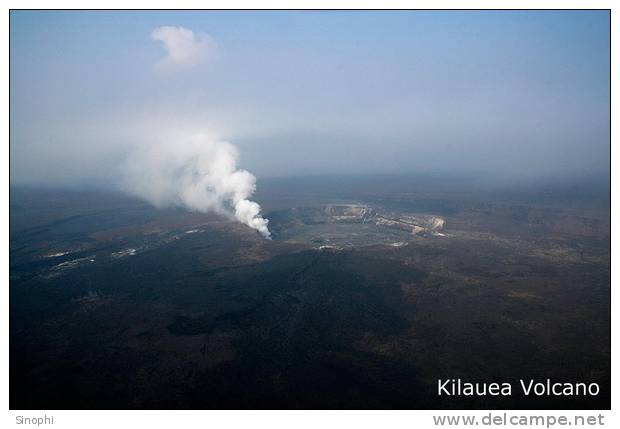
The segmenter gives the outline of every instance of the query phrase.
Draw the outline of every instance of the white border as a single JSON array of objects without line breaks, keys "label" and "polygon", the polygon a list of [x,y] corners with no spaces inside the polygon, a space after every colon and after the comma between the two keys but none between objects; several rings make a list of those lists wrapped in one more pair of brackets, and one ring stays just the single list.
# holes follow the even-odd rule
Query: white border
[{"label": "white border", "polygon": [[[95,0],[87,3],[75,0],[46,1],[42,0],[11,0],[3,2],[5,12],[0,20],[5,40],[1,48],[3,88],[2,122],[4,147],[2,153],[5,182],[1,192],[6,205],[2,213],[2,220],[5,228],[2,232],[5,245],[2,249],[2,275],[5,297],[3,301],[2,336],[4,347],[0,359],[3,369],[1,398],[7,410],[7,427],[15,426],[15,415],[34,416],[44,415],[44,411],[9,411],[8,361],[9,269],[8,232],[9,210],[9,160],[8,121],[9,71],[8,65],[9,51],[9,9],[68,9],[91,8],[114,9],[244,9],[248,8],[287,9],[460,9],[612,9],[612,76],[618,76],[618,46],[620,46],[617,14],[612,1],[555,1],[509,0],[500,2],[484,0],[472,1],[455,0],[447,1],[411,1],[393,0],[371,1],[332,0],[262,1],[239,0],[223,1],[179,0],[175,1],[153,0],[146,2],[131,0]],[[246,427],[285,428],[346,427],[365,428],[391,427],[398,428],[435,428],[432,415],[455,415],[470,414],[482,419],[489,411],[413,411],[47,411],[48,415],[54,415],[54,427],[65,428],[151,427],[156,428],[185,427]],[[593,415],[599,413],[594,411],[507,411],[513,415]],[[613,120],[620,97],[617,84],[612,81],[612,148],[616,147],[618,139],[617,122]],[[618,307],[618,294],[612,293],[612,356],[618,356],[617,319],[613,317],[613,310]],[[612,167],[612,229],[617,212],[618,175]],[[619,427],[620,419],[614,418],[614,411],[602,411],[607,427]],[[617,392],[618,372],[612,370],[612,391]],[[612,410],[617,410],[619,405],[618,394],[612,397]],[[618,153],[612,149],[612,166],[618,165]],[[612,267],[619,267],[617,253],[612,252]],[[612,269],[612,285],[617,283],[618,271]],[[617,249],[618,238],[612,234],[612,249]],[[493,410],[494,414],[502,414],[502,410]]]}]

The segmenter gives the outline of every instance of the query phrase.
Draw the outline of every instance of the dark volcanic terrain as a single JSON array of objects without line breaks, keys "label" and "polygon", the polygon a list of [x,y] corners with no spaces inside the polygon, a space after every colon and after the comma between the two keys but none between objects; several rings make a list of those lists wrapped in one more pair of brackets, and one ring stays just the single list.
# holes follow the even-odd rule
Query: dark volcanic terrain
[{"label": "dark volcanic terrain", "polygon": [[[10,405],[12,409],[155,408],[609,408],[610,404],[610,241],[609,188],[592,186],[483,189],[427,178],[362,178],[274,179],[260,183],[257,198],[270,222],[273,240],[266,240],[246,226],[211,215],[174,210],[157,210],[140,201],[110,193],[11,188],[10,211]],[[523,397],[516,388],[512,397],[436,397],[436,379],[457,378],[474,382],[515,382],[526,379],[600,383],[601,393],[593,398]]]}]

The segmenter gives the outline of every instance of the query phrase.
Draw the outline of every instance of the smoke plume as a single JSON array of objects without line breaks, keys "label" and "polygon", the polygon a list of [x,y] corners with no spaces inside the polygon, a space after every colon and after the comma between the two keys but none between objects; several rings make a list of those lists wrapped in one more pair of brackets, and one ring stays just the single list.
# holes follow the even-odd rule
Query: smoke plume
[{"label": "smoke plume", "polygon": [[265,238],[269,238],[268,221],[261,216],[259,204],[249,199],[255,190],[255,176],[245,170],[237,169],[238,151],[232,144],[209,139],[202,134],[190,137],[175,137],[173,141],[158,142],[139,146],[130,157],[124,184],[127,191],[153,204],[157,207],[178,206],[194,211],[205,212],[215,212],[236,220],[260,232]]}]

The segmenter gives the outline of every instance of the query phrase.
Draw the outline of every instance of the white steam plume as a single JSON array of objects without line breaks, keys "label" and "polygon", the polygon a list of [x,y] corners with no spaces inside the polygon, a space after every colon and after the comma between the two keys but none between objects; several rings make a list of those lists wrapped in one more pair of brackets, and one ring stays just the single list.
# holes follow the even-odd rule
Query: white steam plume
[{"label": "white steam plume", "polygon": [[127,191],[150,202],[158,207],[179,206],[195,211],[204,212],[215,212],[235,219],[260,232],[265,238],[269,238],[268,221],[261,216],[259,204],[249,199],[255,190],[255,176],[248,172],[237,168],[238,151],[235,146],[225,142],[210,140],[202,134],[188,138],[178,137],[166,144],[152,144],[140,146],[130,158],[125,179],[125,186]]}]

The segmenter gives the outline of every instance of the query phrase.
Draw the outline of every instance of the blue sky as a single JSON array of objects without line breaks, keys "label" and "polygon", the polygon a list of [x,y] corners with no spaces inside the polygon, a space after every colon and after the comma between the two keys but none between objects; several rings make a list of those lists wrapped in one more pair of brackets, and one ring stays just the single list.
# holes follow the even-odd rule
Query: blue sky
[{"label": "blue sky", "polygon": [[[238,146],[242,165],[260,177],[314,174],[456,172],[485,174],[495,178],[609,175],[609,17],[607,11],[523,12],[334,12],[18,12],[11,12],[11,182],[62,183],[96,180],[113,182],[120,175],[128,153],[173,132],[205,133]],[[195,44],[184,59],[171,61],[162,41],[153,39],[153,30],[167,26],[192,30]]]}]

